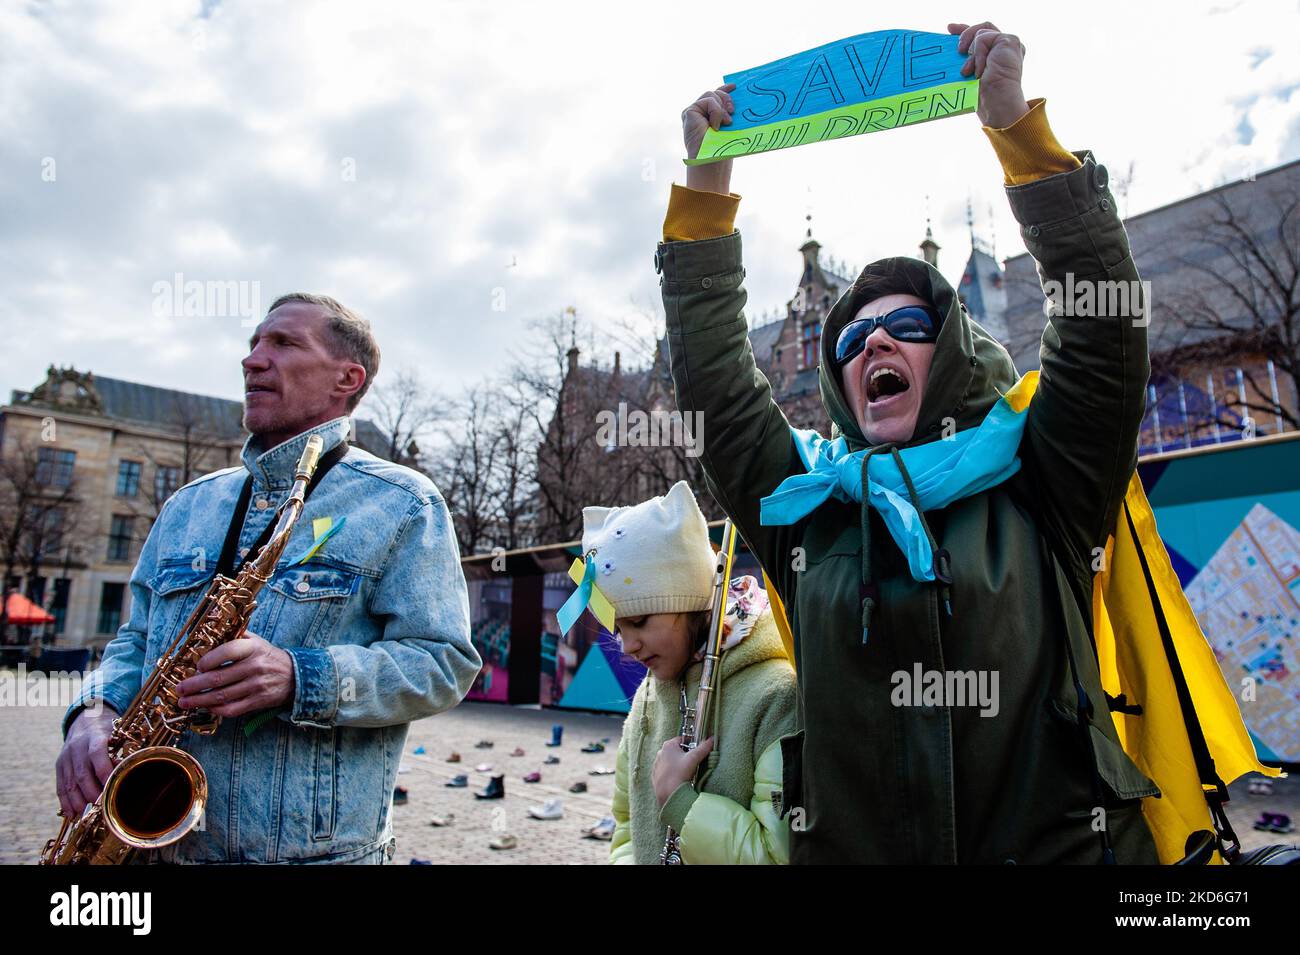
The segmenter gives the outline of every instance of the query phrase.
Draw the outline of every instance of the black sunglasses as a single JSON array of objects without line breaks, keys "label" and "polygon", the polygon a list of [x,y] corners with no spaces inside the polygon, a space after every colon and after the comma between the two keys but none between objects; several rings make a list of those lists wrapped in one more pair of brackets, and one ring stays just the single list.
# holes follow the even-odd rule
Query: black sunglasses
[{"label": "black sunglasses", "polygon": [[931,343],[937,340],[942,320],[940,313],[934,307],[910,305],[893,310],[883,315],[853,320],[843,328],[836,342],[834,360],[836,366],[841,367],[861,353],[868,338],[878,326],[883,326],[888,334],[895,340],[912,343]]}]

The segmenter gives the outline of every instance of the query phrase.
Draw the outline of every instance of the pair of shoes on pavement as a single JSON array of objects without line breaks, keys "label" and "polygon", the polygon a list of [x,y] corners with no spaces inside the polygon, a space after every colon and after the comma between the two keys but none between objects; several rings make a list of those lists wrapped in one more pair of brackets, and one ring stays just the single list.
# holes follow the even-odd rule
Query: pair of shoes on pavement
[{"label": "pair of shoes on pavement", "polygon": [[563,817],[562,802],[557,796],[547,800],[541,805],[534,805],[529,807],[528,812],[531,817],[540,820],[556,820]]},{"label": "pair of shoes on pavement", "polygon": [[1248,789],[1249,794],[1266,795],[1270,795],[1273,791],[1273,782],[1271,778],[1264,777],[1249,780]]},{"label": "pair of shoes on pavement", "polygon": [[491,777],[487,787],[483,791],[474,793],[477,799],[500,799],[504,798],[504,775],[497,775]]},{"label": "pair of shoes on pavement", "polygon": [[583,829],[583,837],[604,841],[611,841],[616,825],[614,818],[611,816],[605,816],[597,823],[590,827]]},{"label": "pair of shoes on pavement", "polygon": [[468,776],[465,774],[458,774],[451,780],[445,783],[444,785],[449,788],[466,788],[468,785]]},{"label": "pair of shoes on pavement", "polygon": [[1294,827],[1289,816],[1285,814],[1264,812],[1254,824],[1255,830],[1284,834],[1294,831]]}]

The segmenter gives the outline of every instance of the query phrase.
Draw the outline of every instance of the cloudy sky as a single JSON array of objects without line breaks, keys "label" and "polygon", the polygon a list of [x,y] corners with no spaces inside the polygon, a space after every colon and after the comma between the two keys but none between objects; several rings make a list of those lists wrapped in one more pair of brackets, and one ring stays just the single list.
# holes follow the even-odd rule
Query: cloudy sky
[{"label": "cloudy sky", "polygon": [[[415,3],[276,3],[241,0],[109,3],[2,0],[0,12],[0,394],[38,384],[48,363],[238,399],[248,330],[234,305],[217,317],[176,314],[158,300],[176,280],[234,284],[263,309],[281,292],[299,289],[332,293],[373,320],[389,371],[408,366],[451,394],[497,371],[523,348],[531,320],[576,307],[598,352],[633,351],[627,325],[648,336],[663,324],[652,258],[671,181],[684,181],[679,113],[723,74],[846,36],[887,27],[944,31],[950,19],[991,20],[1025,41],[1027,96],[1045,96],[1054,128],[1067,149],[1091,148],[1117,177],[1134,170],[1126,211],[1132,214],[1300,156],[1300,7],[1294,2],[1132,3],[1103,0],[1074,5],[987,1],[969,9],[913,1],[897,17],[864,3],[653,4],[445,0]],[[999,257],[1023,251],[1001,194],[1001,174],[974,115],[917,127],[748,158],[736,163],[751,305],[757,313],[779,308],[794,290],[806,215],[827,252],[856,265],[887,254],[914,254],[930,214],[946,274],[955,281],[969,250],[966,204],[972,200],[978,234],[996,240]]]}]

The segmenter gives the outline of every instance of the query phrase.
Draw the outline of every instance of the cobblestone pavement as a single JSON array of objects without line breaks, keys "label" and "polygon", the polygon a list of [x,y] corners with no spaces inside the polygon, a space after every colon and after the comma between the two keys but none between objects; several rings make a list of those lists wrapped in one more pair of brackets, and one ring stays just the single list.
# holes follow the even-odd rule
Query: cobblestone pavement
[{"label": "cobblestone pavement", "polygon": [[[622,717],[465,702],[452,711],[412,724],[398,784],[409,791],[409,803],[393,807],[397,844],[395,863],[407,864],[414,858],[437,863],[507,864],[601,864],[606,861],[609,844],[583,838],[580,831],[609,812],[614,776],[590,776],[597,766],[614,767]],[[44,842],[58,830],[52,766],[58,751],[62,706],[0,706],[0,864],[34,863]],[[1272,795],[1250,795],[1245,777],[1232,786],[1229,814],[1245,848],[1277,842],[1300,842],[1300,836],[1254,831],[1252,824],[1262,811],[1285,813],[1300,822],[1300,776],[1275,781]],[[495,773],[505,773],[505,799],[477,801],[472,794],[486,786],[490,774],[473,771],[480,762],[492,763]],[[562,799],[566,815],[561,820],[543,821],[530,818],[527,809],[555,795]],[[487,843],[501,831],[517,836],[518,848],[493,851]],[[579,749],[588,741],[609,737],[604,754],[582,754]],[[546,747],[552,723],[565,725],[562,747]],[[450,789],[443,784],[458,772],[469,774],[470,787]],[[432,815],[455,814],[451,826],[440,828],[428,824]],[[587,794],[569,794],[568,787],[579,779],[589,784]],[[525,784],[522,777],[534,769],[542,773],[541,783]],[[463,755],[460,765],[444,761],[453,748]],[[546,766],[542,761],[552,753],[561,757],[560,765]],[[475,749],[480,738],[495,741],[492,749]],[[517,745],[527,752],[523,758],[508,755]]]}]

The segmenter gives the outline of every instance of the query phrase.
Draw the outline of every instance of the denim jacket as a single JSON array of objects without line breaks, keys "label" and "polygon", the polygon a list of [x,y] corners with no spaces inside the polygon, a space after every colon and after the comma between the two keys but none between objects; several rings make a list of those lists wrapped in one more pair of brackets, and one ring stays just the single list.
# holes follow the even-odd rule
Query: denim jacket
[{"label": "denim jacket", "polygon": [[[177,744],[199,759],[207,775],[209,798],[202,826],[155,855],[158,861],[181,863],[382,862],[391,855],[391,799],[409,722],[456,706],[468,691],[482,663],[470,640],[468,596],[448,508],[434,484],[425,476],[352,447],[313,490],[275,573],[260,594],[248,629],[291,654],[296,685],[292,706],[245,731],[254,714],[224,719],[214,736],[185,733]],[[250,471],[255,481],[238,545],[241,552],[254,544],[291,488],[296,464],[309,435],[320,434],[327,452],[348,436],[348,417],[324,423],[266,452],[250,436],[241,454],[245,466],[217,471],[186,485],[169,498],[149,534],[131,577],[131,616],[105,650],[102,662],[65,718],[64,729],[88,699],[100,698],[120,713],[125,712],[148,672],[210,585],[239,493]],[[347,520],[306,562],[297,562],[313,545],[313,518]]]}]

